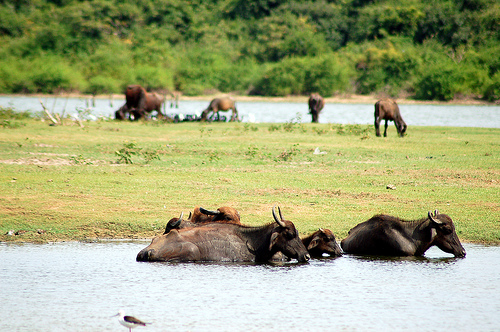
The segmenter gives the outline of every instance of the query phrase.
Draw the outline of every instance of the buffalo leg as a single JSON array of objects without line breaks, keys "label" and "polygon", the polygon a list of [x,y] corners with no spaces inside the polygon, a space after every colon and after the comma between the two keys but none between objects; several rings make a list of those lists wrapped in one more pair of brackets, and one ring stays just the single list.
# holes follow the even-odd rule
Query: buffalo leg
[{"label": "buffalo leg", "polygon": [[402,137],[401,132],[401,128],[397,121],[393,121],[395,122],[395,126],[398,134],[398,136]]},{"label": "buffalo leg", "polygon": [[385,124],[384,137],[387,137],[388,121],[389,120],[385,120]]},{"label": "buffalo leg", "polygon": [[231,121],[237,121],[238,119],[238,113],[236,109],[237,108],[233,108],[232,113]]},{"label": "buffalo leg", "polygon": [[380,120],[381,119],[377,118],[376,117],[374,125],[376,130],[376,136],[379,137],[381,136],[380,131]]}]

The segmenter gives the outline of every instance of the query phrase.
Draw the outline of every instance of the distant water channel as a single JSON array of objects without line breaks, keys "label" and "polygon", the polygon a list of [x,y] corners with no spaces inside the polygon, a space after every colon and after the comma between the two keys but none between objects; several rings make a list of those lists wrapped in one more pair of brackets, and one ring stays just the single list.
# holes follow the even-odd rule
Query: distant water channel
[{"label": "distant water channel", "polygon": [[422,258],[401,258],[389,259],[346,255],[335,259],[312,260],[309,264],[263,265],[248,264],[164,263],[140,263],[135,261],[136,254],[150,241],[108,241],[95,243],[70,242],[39,245],[0,243],[0,327],[2,331],[126,331],[113,316],[121,309],[151,324],[147,327],[139,327],[135,331],[396,331],[498,331],[500,326],[500,247],[465,244],[468,256],[464,259],[456,259],[434,247]]},{"label": "distant water channel", "polygon": [[[500,106],[454,105],[407,105],[401,104],[400,109],[405,122],[410,126],[445,126],[468,127],[500,128]],[[244,122],[255,122],[282,123],[294,120],[299,116],[302,122],[310,122],[311,120],[306,103],[290,102],[257,102],[237,101],[238,111]],[[78,111],[90,109],[92,115],[96,117],[103,116],[107,117],[114,116],[114,111],[124,104],[124,100],[95,99],[94,104],[90,99],[76,98],[42,98],[41,100],[49,111],[69,115],[78,115]],[[320,123],[357,124],[374,124],[374,104],[355,104],[327,103],[320,116]],[[43,111],[39,98],[34,97],[0,96],[0,106],[13,108],[20,111],[31,111],[35,113]],[[209,101],[180,101],[179,108],[166,108],[166,114],[200,114],[208,105]]]}]

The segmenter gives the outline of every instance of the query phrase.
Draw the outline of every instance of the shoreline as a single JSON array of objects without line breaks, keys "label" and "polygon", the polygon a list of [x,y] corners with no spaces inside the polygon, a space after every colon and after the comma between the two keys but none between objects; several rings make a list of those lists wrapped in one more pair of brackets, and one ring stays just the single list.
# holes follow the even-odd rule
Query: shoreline
[{"label": "shoreline", "polygon": [[[209,101],[217,97],[228,96],[238,101],[251,102],[286,102],[307,103],[309,96],[293,96],[275,97],[257,96],[237,95],[229,93],[220,93],[218,94],[191,96],[179,95],[179,101]],[[469,98],[455,99],[448,101],[443,101],[427,100],[423,101],[406,98],[393,98],[398,104],[415,105],[458,105],[467,106],[471,105],[480,106],[498,106],[500,103],[489,102],[468,97]],[[60,94],[0,94],[0,97],[14,97],[18,98],[22,97],[43,98],[75,98],[90,99],[94,98],[99,99],[126,100],[123,94],[95,95],[76,93],[62,93]],[[324,98],[326,103],[339,104],[374,104],[379,100],[388,97],[381,95],[369,95],[346,94],[342,95]],[[171,98],[166,99],[171,101]]]}]

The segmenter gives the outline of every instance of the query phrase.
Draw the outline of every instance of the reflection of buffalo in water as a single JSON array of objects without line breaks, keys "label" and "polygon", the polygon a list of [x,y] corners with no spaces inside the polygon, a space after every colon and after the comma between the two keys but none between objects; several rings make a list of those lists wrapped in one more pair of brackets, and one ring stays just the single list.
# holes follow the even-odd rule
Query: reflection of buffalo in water
[{"label": "reflection of buffalo in water", "polygon": [[394,121],[399,136],[402,137],[404,136],[407,128],[407,126],[402,117],[399,108],[397,104],[394,100],[388,99],[383,99],[376,102],[375,107],[375,122],[376,136],[380,136],[380,122],[385,119],[385,124],[384,137],[388,137],[387,136],[388,121]]},{"label": "reflection of buffalo in water", "polygon": [[208,116],[209,112],[213,112],[211,119],[215,118],[219,119],[219,111],[227,111],[232,110],[232,116],[230,121],[238,121],[238,114],[237,110],[235,106],[235,101],[228,97],[223,97],[221,98],[216,98],[212,100],[207,108],[202,113],[201,117],[202,121],[206,121]]},{"label": "reflection of buffalo in water", "polygon": [[311,94],[309,100],[308,99],[309,111],[310,115],[311,113],[312,119],[312,123],[318,123],[319,115],[325,104],[324,100],[322,96],[316,93],[312,93],[314,94]]},{"label": "reflection of buffalo in water", "polygon": [[451,253],[457,257],[465,257],[466,253],[455,231],[455,228],[451,218],[445,214],[441,214],[436,210],[433,215],[430,211],[428,217],[414,221],[405,221],[393,216],[383,215],[377,215],[366,221],[357,225],[349,231],[349,235],[341,242],[341,246],[344,252],[352,254],[369,255],[396,256],[419,256],[424,255],[428,248],[435,245],[447,253]]},{"label": "reflection of buffalo in water", "polygon": [[224,223],[210,223],[196,227],[172,230],[168,233],[154,238],[149,246],[139,252],[137,256],[137,261],[223,261],[246,262],[267,262],[279,250],[289,257],[297,259],[301,262],[309,261],[310,256],[301,240],[293,223],[283,218],[279,210],[279,218],[273,206],[273,215],[275,222],[259,227],[253,227]]},{"label": "reflection of buffalo in water", "polygon": [[119,110],[115,112],[115,118],[121,120],[127,119],[127,118],[137,120],[156,110],[159,117],[163,117],[161,110],[163,99],[158,93],[148,93],[141,85],[131,85],[126,88],[125,97],[126,95],[126,103]]}]

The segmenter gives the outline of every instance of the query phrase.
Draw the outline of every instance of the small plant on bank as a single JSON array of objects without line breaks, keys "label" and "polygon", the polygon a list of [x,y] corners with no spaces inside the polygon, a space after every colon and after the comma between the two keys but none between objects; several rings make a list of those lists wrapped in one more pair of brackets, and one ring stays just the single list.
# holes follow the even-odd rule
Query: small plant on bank
[{"label": "small plant on bank", "polygon": [[294,156],[297,155],[298,151],[298,145],[300,144],[296,143],[298,144],[294,144],[291,148],[287,150],[285,149],[281,154],[276,157],[275,161],[291,161]]},{"label": "small plant on bank", "polygon": [[244,154],[250,158],[248,159],[254,159],[258,153],[259,152],[259,148],[255,146],[249,146],[247,152]]},{"label": "small plant on bank", "polygon": [[306,130],[302,123],[301,122],[301,114],[299,113],[297,113],[295,118],[293,118],[288,122],[286,122],[283,126],[284,131],[288,132],[292,132],[298,129],[302,130],[302,132],[306,132]]},{"label": "small plant on bank", "polygon": [[146,164],[154,160],[160,160],[159,151],[155,150],[144,150],[136,145],[133,141],[130,143],[124,143],[124,147],[121,149],[114,152],[119,158],[117,161],[117,163],[133,164],[134,163],[132,159],[133,156],[136,156],[144,158]]},{"label": "small plant on bank", "polygon": [[125,143],[123,148],[119,150],[115,151],[115,153],[119,158],[116,163],[120,163],[133,164],[132,157],[138,155],[142,149],[143,148],[136,147],[135,143],[131,142],[133,143]]}]

